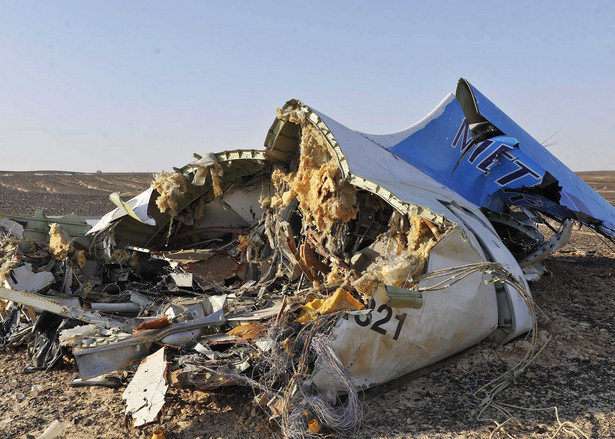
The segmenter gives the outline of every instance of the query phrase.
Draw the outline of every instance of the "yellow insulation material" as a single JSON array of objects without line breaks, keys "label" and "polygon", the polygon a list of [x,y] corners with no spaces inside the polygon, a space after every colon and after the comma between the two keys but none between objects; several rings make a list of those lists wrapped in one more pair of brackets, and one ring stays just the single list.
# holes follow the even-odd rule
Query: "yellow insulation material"
[{"label": "yellow insulation material", "polygon": [[416,215],[410,215],[411,228],[408,235],[408,247],[416,251],[418,249],[433,238],[437,241],[439,238],[439,233],[436,225],[421,217]]},{"label": "yellow insulation material", "polygon": [[20,263],[19,259],[15,258],[9,258],[11,259],[6,259],[2,265],[0,267],[0,286],[4,284],[4,283],[8,278],[13,268],[14,268]]},{"label": "yellow insulation material", "polygon": [[404,287],[412,283],[413,278],[423,273],[426,267],[430,252],[437,239],[431,224],[419,216],[411,215],[407,218],[400,215],[392,215],[389,233],[382,235],[378,238],[386,243],[386,252],[377,258],[374,264],[367,269],[364,274],[352,283],[353,287],[360,293],[368,298],[372,296],[379,283],[399,287]]},{"label": "yellow insulation material", "polygon": [[75,254],[74,259],[79,267],[79,268],[83,269],[87,263],[87,259],[84,251],[80,250]]},{"label": "yellow insulation material", "polygon": [[345,281],[349,275],[349,273],[344,276],[340,273],[340,269],[338,264],[337,261],[331,261],[330,266],[331,266],[331,270],[327,276],[326,278],[326,282],[327,284],[331,284],[340,283]]},{"label": "yellow insulation material", "polygon": [[173,217],[177,215],[178,200],[187,193],[187,183],[184,176],[179,173],[175,173],[171,174],[163,171],[155,176],[151,186],[151,187],[160,194],[156,200],[156,204],[161,212],[169,211],[169,214]]},{"label": "yellow insulation material", "polygon": [[253,247],[255,246],[249,234],[245,234],[247,235],[239,235],[237,239],[238,243],[237,248],[238,251],[244,253],[248,250],[249,247]]},{"label": "yellow insulation material", "polygon": [[339,287],[333,295],[325,299],[315,299],[309,302],[301,308],[301,309],[297,322],[302,324],[307,322],[313,320],[320,315],[327,314],[342,310],[358,310],[362,309],[362,304],[352,297],[348,292]]},{"label": "yellow insulation material", "polygon": [[378,285],[380,282],[375,276],[368,272],[366,272],[360,277],[351,284],[355,289],[359,293],[366,298],[371,298]]},{"label": "yellow insulation material", "polygon": [[279,108],[276,108],[276,116],[281,120],[288,121],[295,124],[300,125],[304,123],[307,113],[304,109],[289,109],[283,110]]},{"label": "yellow insulation material", "polygon": [[223,193],[220,180],[222,175],[223,175],[223,171],[221,165],[217,163],[215,163],[210,166],[210,171],[212,178],[212,182],[213,192],[215,197],[219,197],[223,195]]},{"label": "yellow insulation material", "polygon": [[286,205],[295,198],[299,201],[299,208],[304,216],[305,222],[309,225],[313,225],[321,232],[328,233],[334,223],[339,221],[346,222],[356,218],[358,207],[356,203],[356,189],[352,185],[342,182],[338,162],[329,154],[328,145],[324,137],[313,125],[306,123],[302,128],[299,165],[296,171],[286,174],[278,169],[272,175],[272,180],[278,192],[271,200],[271,207]]},{"label": "yellow insulation material", "polygon": [[205,185],[207,179],[207,175],[210,174],[212,179],[212,185],[214,196],[219,197],[223,195],[221,184],[221,178],[223,175],[223,170],[221,166],[217,161],[217,158],[215,154],[209,153],[192,164],[196,166],[196,168],[192,183],[197,186],[201,186]]},{"label": "yellow insulation material", "polygon": [[53,222],[50,226],[49,237],[50,235],[49,249],[50,253],[54,256],[56,260],[63,260],[74,250],[69,236],[62,228],[59,224]]},{"label": "yellow insulation material", "polygon": [[[278,110],[277,115],[279,119],[301,125],[301,139],[297,161],[294,169],[287,173],[277,168],[272,174],[271,180],[274,192],[271,198],[262,196],[261,205],[274,207],[285,206],[296,199],[303,217],[304,224],[315,227],[323,237],[331,232],[333,225],[340,222],[348,222],[357,218],[359,207],[356,187],[342,180],[342,173],[333,151],[323,134],[306,117],[306,112],[296,109]],[[367,299],[371,297],[379,284],[383,283],[392,286],[403,287],[412,282],[414,277],[424,272],[431,249],[439,238],[439,231],[437,226],[419,216],[413,215],[405,215],[395,210],[389,221],[389,230],[378,237],[377,242],[379,255],[359,277],[352,271],[342,271],[336,264],[329,264],[331,271],[321,271],[327,284],[350,282],[357,292]],[[313,319],[320,307],[330,305],[314,301],[304,307],[301,312],[300,319]],[[309,267],[313,264],[305,264]]]}]

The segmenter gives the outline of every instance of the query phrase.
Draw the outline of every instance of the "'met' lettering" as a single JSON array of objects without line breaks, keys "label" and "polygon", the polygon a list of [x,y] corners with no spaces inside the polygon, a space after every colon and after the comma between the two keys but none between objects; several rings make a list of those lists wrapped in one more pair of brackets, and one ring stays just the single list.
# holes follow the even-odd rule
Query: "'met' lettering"
[{"label": "'met' lettering", "polygon": [[[526,176],[531,176],[539,181],[541,175],[510,153],[515,148],[507,143],[502,143],[494,148],[490,148],[496,143],[492,140],[486,140],[476,145],[467,159],[469,163],[473,164],[475,168],[486,174],[496,165],[500,157],[504,157],[518,167],[495,181],[499,186],[506,186]],[[471,134],[468,122],[464,119],[457,132],[451,145],[454,149],[460,146],[460,153],[463,155],[470,146]],[[475,163],[482,154],[491,149],[490,153],[476,164]]]}]

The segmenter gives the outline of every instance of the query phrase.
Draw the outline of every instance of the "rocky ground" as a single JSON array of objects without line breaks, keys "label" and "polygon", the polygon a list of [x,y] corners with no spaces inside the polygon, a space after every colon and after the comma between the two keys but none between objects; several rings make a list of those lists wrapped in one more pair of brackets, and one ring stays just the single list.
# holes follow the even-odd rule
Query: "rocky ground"
[{"label": "rocky ground", "polygon": [[[505,430],[513,437],[549,438],[574,436],[561,429],[554,411],[557,406],[560,422],[574,422],[577,437],[607,438],[615,436],[615,362],[615,248],[586,228],[574,231],[572,241],[546,262],[552,274],[531,285],[535,300],[544,313],[540,320],[539,343],[549,343],[528,369],[501,397],[501,401],[521,408],[512,410],[523,425]],[[24,347],[0,351],[0,437],[25,437],[39,433],[56,418],[69,426],[65,438],[150,438],[156,429],[161,428],[167,438],[267,437],[276,436],[278,429],[252,401],[251,391],[243,388],[224,388],[209,393],[185,389],[170,389],[161,423],[134,430],[125,427],[120,389],[68,387],[67,381],[76,373],[76,366],[66,359],[63,369],[26,375],[19,373],[29,360]],[[489,340],[427,369],[366,392],[362,396],[365,415],[362,427],[354,436],[369,438],[490,438],[496,423],[478,420],[477,400],[472,395],[480,386],[505,372],[523,356],[529,345],[528,340],[520,339],[503,346]],[[45,207],[49,214],[74,213],[99,216],[114,207],[107,199],[108,192],[121,191],[123,195],[132,196],[147,186],[151,174],[66,174],[0,173],[0,212],[31,214],[35,208]],[[611,202],[615,201],[615,173],[582,173],[585,179]],[[484,416],[502,422],[506,417],[489,410]],[[494,437],[507,437],[499,432]]]},{"label": "rocky ground", "polygon": [[16,172],[0,171],[0,213],[8,213],[26,215],[33,215],[36,209],[44,209],[48,215],[62,215],[71,213],[87,216],[100,216],[116,207],[109,199],[109,194],[113,192],[120,192],[123,199],[131,198],[146,189],[152,179],[152,173],[83,173],[50,171],[28,172]]}]

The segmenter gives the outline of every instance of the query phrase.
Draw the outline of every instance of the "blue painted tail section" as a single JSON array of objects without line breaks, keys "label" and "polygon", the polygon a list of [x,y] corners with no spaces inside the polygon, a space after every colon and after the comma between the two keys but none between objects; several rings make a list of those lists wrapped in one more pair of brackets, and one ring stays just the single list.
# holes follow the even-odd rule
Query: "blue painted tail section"
[{"label": "blue painted tail section", "polygon": [[531,207],[557,218],[571,218],[592,226],[611,235],[615,234],[615,208],[611,205],[475,88],[462,78],[457,89],[457,98],[450,101],[438,117],[433,118],[423,127],[387,149],[424,172],[478,206],[500,212],[506,205]]}]

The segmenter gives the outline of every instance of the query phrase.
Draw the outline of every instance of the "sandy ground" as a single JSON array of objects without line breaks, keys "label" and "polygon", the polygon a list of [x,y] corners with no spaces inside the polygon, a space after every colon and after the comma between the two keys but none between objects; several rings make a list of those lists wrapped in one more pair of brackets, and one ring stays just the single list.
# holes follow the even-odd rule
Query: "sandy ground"
[{"label": "sandy ground", "polygon": [[[557,406],[561,422],[571,421],[589,438],[615,438],[615,301],[615,254],[613,246],[583,227],[574,232],[571,242],[546,262],[552,274],[531,285],[535,300],[547,316],[540,319],[540,341],[550,340],[541,355],[502,397],[502,401],[524,408],[514,410],[524,427],[506,430],[513,437],[552,438],[559,428],[553,407]],[[1,351],[0,398],[0,437],[22,437],[40,432],[56,418],[67,424],[66,438],[150,438],[156,429],[162,429],[167,438],[269,437],[277,435],[277,426],[267,421],[266,415],[253,404],[250,389],[226,388],[210,392],[176,389],[169,390],[165,411],[159,423],[134,430],[125,427],[120,389],[92,388],[71,388],[66,383],[76,372],[76,366],[66,359],[63,369],[26,375],[19,373],[29,360],[24,348]],[[471,394],[481,385],[503,373],[524,355],[528,341],[520,339],[504,346],[488,340],[450,359],[380,387],[364,392],[362,398],[365,414],[363,427],[353,436],[368,438],[489,438],[495,426],[493,422],[477,420],[477,402]],[[48,214],[75,213],[99,216],[114,207],[107,199],[108,192],[119,191],[131,197],[147,186],[150,174],[108,174],[40,175],[0,172],[0,212],[31,214],[36,207],[46,207]],[[613,203],[615,199],[615,172],[591,172],[580,175]],[[487,411],[486,415],[503,422],[503,416]],[[561,430],[556,437],[575,437]],[[42,386],[42,393],[32,392],[34,385]]]},{"label": "sandy ground", "polygon": [[152,174],[146,173],[83,173],[44,171],[34,172],[14,172],[0,171],[0,212],[25,215],[33,215],[36,209],[44,209],[48,215],[62,215],[71,213],[87,216],[100,216],[116,207],[109,199],[109,194],[113,192],[120,192],[123,199],[131,198],[147,188],[152,178]]}]

